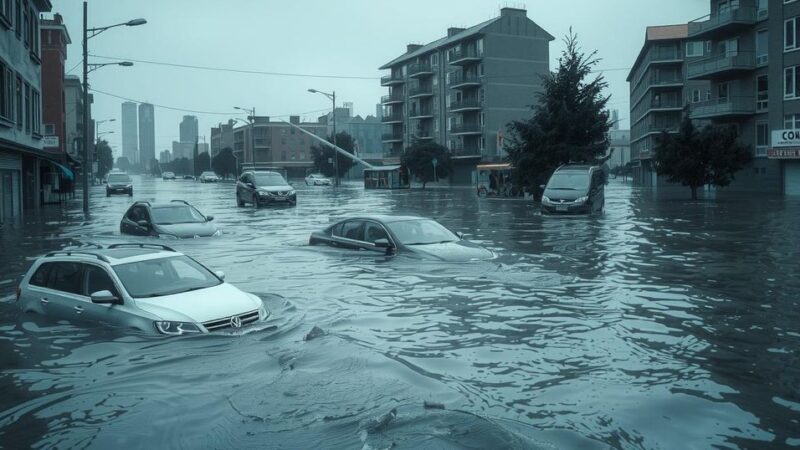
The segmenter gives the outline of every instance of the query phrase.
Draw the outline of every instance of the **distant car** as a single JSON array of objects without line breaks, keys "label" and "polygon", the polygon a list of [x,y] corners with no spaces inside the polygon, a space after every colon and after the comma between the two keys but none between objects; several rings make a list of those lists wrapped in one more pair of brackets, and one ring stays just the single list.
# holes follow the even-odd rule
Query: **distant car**
[{"label": "distant car", "polygon": [[112,172],[108,174],[106,186],[106,196],[108,197],[113,194],[126,194],[133,197],[133,190],[132,181],[128,174],[124,172]]},{"label": "distant car", "polygon": [[321,174],[309,174],[305,179],[306,185],[312,185],[314,186],[325,185],[329,186],[333,184],[330,179]]},{"label": "distant car", "polygon": [[324,245],[353,250],[365,250],[389,255],[402,254],[414,257],[453,262],[463,261],[486,260],[495,257],[493,252],[463,238],[463,235],[453,233],[435,220],[416,216],[369,215],[344,219],[321,231],[312,233],[309,240],[309,245]]},{"label": "distant car", "polygon": [[196,178],[192,175],[183,175],[182,179],[187,180],[195,180]]},{"label": "distant car", "polygon": [[215,218],[211,216],[205,216],[187,202],[180,200],[175,200],[168,203],[153,203],[142,201],[134,203],[125,214],[120,223],[120,233],[125,234],[143,236],[153,236],[165,239],[172,239],[217,236],[221,235],[221,231],[211,222]]},{"label": "distant car", "polygon": [[174,172],[167,171],[162,173],[162,179],[165,180],[174,180],[176,177],[174,173]]},{"label": "distant car", "polygon": [[241,207],[248,203],[257,208],[262,205],[277,204],[284,204],[292,206],[296,206],[296,192],[279,173],[270,171],[247,171],[242,174],[237,181],[236,192],[236,198],[237,206]]},{"label": "distant car", "polygon": [[199,181],[203,183],[212,182],[217,182],[219,181],[219,177],[213,172],[209,171],[204,171],[206,172],[202,172],[199,178]]},{"label": "distant car", "polygon": [[129,243],[112,245],[106,248],[55,251],[35,261],[24,277],[17,290],[17,305],[21,310],[69,320],[109,325],[121,328],[136,329],[152,334],[170,335],[197,334],[229,329],[237,329],[266,320],[270,314],[260,297],[242,291],[224,281],[224,273],[211,271],[190,257],[162,245]]},{"label": "distant car", "polygon": [[597,166],[583,165],[562,165],[555,171],[544,188],[544,192],[541,201],[541,210],[543,214],[590,214],[604,211],[604,186],[606,177],[602,168]]}]

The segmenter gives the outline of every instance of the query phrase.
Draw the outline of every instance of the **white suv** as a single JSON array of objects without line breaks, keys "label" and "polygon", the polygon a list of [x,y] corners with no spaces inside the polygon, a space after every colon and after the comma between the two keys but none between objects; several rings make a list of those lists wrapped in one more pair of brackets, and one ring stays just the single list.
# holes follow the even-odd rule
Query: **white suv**
[{"label": "white suv", "polygon": [[113,244],[107,248],[67,250],[50,253],[34,262],[17,289],[17,303],[22,310],[69,320],[81,320],[121,327],[138,329],[148,333],[171,335],[201,333],[241,327],[266,320],[270,313],[259,297],[242,291],[224,281],[224,273],[211,271],[193,259],[161,244]]}]

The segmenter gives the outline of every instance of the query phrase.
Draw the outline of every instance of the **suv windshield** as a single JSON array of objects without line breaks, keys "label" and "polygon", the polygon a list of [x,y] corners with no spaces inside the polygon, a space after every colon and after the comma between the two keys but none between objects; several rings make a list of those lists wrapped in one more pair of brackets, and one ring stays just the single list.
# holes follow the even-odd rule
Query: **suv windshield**
[{"label": "suv windshield", "polygon": [[553,174],[546,187],[547,190],[587,190],[590,184],[590,177],[588,172],[557,172]]},{"label": "suv windshield", "polygon": [[159,207],[155,207],[151,209],[152,219],[154,223],[164,225],[180,223],[198,223],[206,221],[205,217],[193,207],[186,205],[169,205],[171,206]]},{"label": "suv windshield", "polygon": [[115,272],[130,295],[135,298],[148,298],[176,294],[216,286],[222,283],[217,277],[197,262],[186,256],[173,257],[154,259],[113,266]]},{"label": "suv windshield", "polygon": [[414,245],[453,242],[459,239],[456,235],[437,222],[432,220],[421,219],[387,223],[387,225],[392,232],[403,245]]},{"label": "suv windshield", "polygon": [[210,176],[214,176],[215,174],[214,172],[206,171],[207,172],[202,172],[201,176],[206,176],[206,177]]},{"label": "suv windshield", "polygon": [[108,177],[108,183],[128,183],[130,180],[129,176],[126,174],[110,174]]},{"label": "suv windshield", "polygon": [[256,185],[261,186],[284,186],[288,184],[283,177],[279,174],[275,173],[256,173],[255,175]]}]

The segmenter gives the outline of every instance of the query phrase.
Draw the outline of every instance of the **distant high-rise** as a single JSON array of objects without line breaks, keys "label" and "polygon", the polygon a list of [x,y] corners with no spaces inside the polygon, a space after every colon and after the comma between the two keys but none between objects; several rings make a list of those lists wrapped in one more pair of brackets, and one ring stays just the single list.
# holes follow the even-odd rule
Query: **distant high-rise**
[{"label": "distant high-rise", "polygon": [[122,105],[121,119],[122,135],[122,156],[126,157],[130,163],[138,163],[138,137],[137,104],[133,102],[124,102]]},{"label": "distant high-rise", "polygon": [[199,133],[198,130],[198,120],[196,116],[188,115],[183,116],[183,120],[180,124],[180,131],[179,138],[180,142],[191,142],[193,143],[197,141]]},{"label": "distant high-rise", "polygon": [[619,130],[619,112],[617,109],[613,109],[610,111],[611,129],[614,130]]},{"label": "distant high-rise", "polygon": [[154,109],[153,104],[143,103],[138,105],[139,146],[139,155],[140,161],[144,166],[146,170],[150,170],[150,165],[155,156],[155,141],[154,118]]}]

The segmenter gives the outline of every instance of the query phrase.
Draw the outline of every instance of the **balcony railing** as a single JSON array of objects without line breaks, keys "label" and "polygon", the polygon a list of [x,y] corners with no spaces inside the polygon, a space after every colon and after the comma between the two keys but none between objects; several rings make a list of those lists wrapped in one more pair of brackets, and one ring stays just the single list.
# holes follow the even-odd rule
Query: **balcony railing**
[{"label": "balcony railing", "polygon": [[425,118],[433,116],[432,108],[428,107],[426,108],[412,108],[409,112],[409,118],[413,119],[420,118]]},{"label": "balcony railing", "polygon": [[466,145],[462,142],[458,142],[450,148],[451,154],[454,156],[469,156],[480,155],[481,151],[478,145]]},{"label": "balcony railing", "polygon": [[667,99],[663,99],[657,100],[655,99],[651,100],[651,109],[666,109],[681,108],[684,106],[682,100],[678,98],[669,98]]},{"label": "balcony railing", "polygon": [[409,78],[420,77],[434,74],[430,64],[424,63],[415,63],[408,66],[408,74]]},{"label": "balcony railing", "polygon": [[677,132],[679,129],[679,124],[669,124],[661,125],[651,124],[646,127],[646,133],[660,133],[664,131],[671,133]]},{"label": "balcony railing", "polygon": [[427,87],[423,86],[424,87],[416,87],[408,90],[408,95],[410,98],[428,96],[432,96],[433,92],[432,87],[428,86]]},{"label": "balcony railing", "polygon": [[450,130],[450,134],[463,134],[482,133],[482,129],[481,125],[476,123],[477,124],[461,124],[453,125]]},{"label": "balcony railing", "polygon": [[714,56],[700,60],[689,62],[687,69],[687,78],[694,79],[709,79],[732,72],[752,70],[756,68],[755,56],[753,52],[741,52],[734,54],[726,54]]},{"label": "balcony railing", "polygon": [[755,98],[750,96],[742,96],[740,97],[732,97],[720,98],[702,102],[694,103],[690,111],[690,118],[694,119],[713,118],[736,116],[745,116],[754,114],[756,106]]},{"label": "balcony railing", "polygon": [[387,115],[382,117],[381,121],[385,123],[398,122],[402,122],[404,118],[402,113],[395,113],[393,114]]},{"label": "balcony railing", "polygon": [[458,48],[450,51],[449,56],[449,63],[455,65],[476,61],[480,60],[483,56],[482,51],[478,51],[477,48],[469,47],[464,48]]},{"label": "balcony railing", "polygon": [[711,16],[707,16],[708,20],[697,20],[688,23],[688,34],[690,38],[700,37],[712,34],[717,31],[721,31],[736,27],[753,25],[760,17],[764,17],[756,7],[740,7],[733,9],[728,9],[727,11],[719,12]]},{"label": "balcony railing", "polygon": [[433,139],[434,137],[433,132],[429,130],[417,130],[414,134],[414,138],[421,140],[426,140]]},{"label": "balcony railing", "polygon": [[391,142],[402,141],[404,136],[400,133],[385,133],[383,134],[382,135],[382,141],[385,142]]},{"label": "balcony railing", "polygon": [[387,86],[404,83],[404,80],[401,74],[391,74],[393,75],[388,75],[381,77],[381,86]]},{"label": "balcony railing", "polygon": [[683,79],[679,77],[652,77],[649,81],[649,85],[652,86],[675,85],[679,85],[684,83]]},{"label": "balcony railing", "polygon": [[473,85],[480,85],[481,81],[479,77],[475,75],[458,73],[457,72],[451,74],[449,78],[449,88],[455,88]]},{"label": "balcony railing", "polygon": [[385,95],[381,97],[381,103],[383,104],[398,103],[402,103],[404,100],[404,96],[400,93],[393,93],[389,95]]},{"label": "balcony railing", "polygon": [[450,111],[453,112],[472,109],[479,109],[482,107],[481,102],[477,99],[462,99],[464,100],[450,103]]}]

